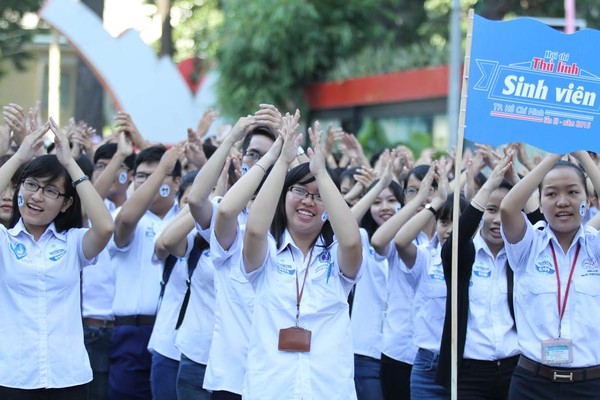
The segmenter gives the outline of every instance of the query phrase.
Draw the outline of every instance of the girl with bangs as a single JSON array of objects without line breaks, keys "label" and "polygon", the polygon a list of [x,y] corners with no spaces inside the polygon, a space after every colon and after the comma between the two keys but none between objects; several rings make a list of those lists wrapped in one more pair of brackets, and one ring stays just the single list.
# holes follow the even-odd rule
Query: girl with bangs
[{"label": "girl with bangs", "polygon": [[356,399],[353,377],[353,353],[347,297],[352,286],[358,279],[363,258],[358,224],[330,176],[326,167],[324,145],[321,140],[322,132],[317,122],[309,131],[314,151],[308,150],[310,163],[299,165],[288,172],[289,164],[295,160],[301,136],[294,137],[299,117],[298,111],[294,117],[285,116],[282,131],[284,143],[279,157],[253,204],[248,217],[242,256],[244,271],[253,287],[256,295],[243,397],[247,399]]},{"label": "girl with bangs", "polygon": [[[106,245],[114,229],[114,224],[100,197],[72,157],[67,139],[52,119],[44,127],[26,136],[17,153],[0,168],[0,192],[9,185],[10,178],[21,164],[29,162],[22,171],[13,201],[13,214],[9,230],[0,225],[0,234],[3,238],[0,267],[0,315],[8,316],[0,328],[0,360],[0,399],[80,399],[86,397],[86,385],[93,377],[84,344],[80,304],[80,275],[82,267],[95,263],[95,258]],[[42,137],[50,129],[55,135],[56,155],[44,155],[29,161],[42,144]],[[96,210],[89,217],[92,228],[82,229],[81,206],[88,210]]]}]

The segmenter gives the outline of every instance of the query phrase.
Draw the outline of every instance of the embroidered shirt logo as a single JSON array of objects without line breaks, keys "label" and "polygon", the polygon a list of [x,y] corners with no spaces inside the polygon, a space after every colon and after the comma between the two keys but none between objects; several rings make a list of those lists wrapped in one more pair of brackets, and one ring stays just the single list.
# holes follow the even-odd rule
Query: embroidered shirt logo
[{"label": "embroidered shirt logo", "polygon": [[18,243],[14,245],[11,244],[9,245],[11,250],[18,260],[22,259],[23,258],[27,255],[27,250],[24,244],[22,243]]},{"label": "embroidered shirt logo", "polygon": [[486,278],[486,279],[491,277],[491,269],[489,266],[479,265],[474,265],[473,268],[473,275],[474,275],[481,278]]},{"label": "embroidered shirt logo", "polygon": [[57,261],[65,255],[67,251],[66,250],[61,248],[62,249],[51,250],[49,253],[49,257],[48,257],[50,261]]},{"label": "embroidered shirt logo", "polygon": [[323,250],[319,255],[318,257],[319,261],[324,262],[328,262],[331,260],[331,256],[328,250]]},{"label": "embroidered shirt logo", "polygon": [[555,273],[555,269],[553,264],[548,260],[547,259],[543,259],[535,263],[535,269],[539,274],[548,275],[552,275]]},{"label": "embroidered shirt logo", "polygon": [[445,282],[444,272],[443,269],[443,265],[440,263],[436,263],[431,266],[428,271],[429,280],[441,282]]},{"label": "embroidered shirt logo", "polygon": [[295,267],[289,260],[283,259],[285,260],[277,260],[276,265],[277,263],[277,270],[279,273],[289,275],[293,275],[296,271]]}]

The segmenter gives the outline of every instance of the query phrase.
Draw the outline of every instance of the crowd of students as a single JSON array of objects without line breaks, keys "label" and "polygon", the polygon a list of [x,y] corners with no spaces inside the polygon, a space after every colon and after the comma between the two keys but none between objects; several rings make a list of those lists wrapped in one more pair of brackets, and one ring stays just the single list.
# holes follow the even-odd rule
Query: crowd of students
[{"label": "crowd of students", "polygon": [[38,109],[9,104],[2,109],[5,125],[0,130],[0,248],[0,314],[6,317],[0,327],[0,399],[337,399],[450,399],[451,288],[453,192],[461,191],[458,243],[458,399],[595,399],[600,391],[600,324],[595,312],[600,307],[600,216],[595,215],[600,177],[596,154],[584,151],[535,159],[528,157],[523,144],[510,144],[497,151],[481,144],[466,154],[461,176],[454,176],[454,157],[447,155],[434,160],[432,151],[424,151],[416,161],[407,146],[385,149],[368,160],[354,135],[316,123],[304,134],[299,132],[300,112],[284,114],[268,103],[215,137],[205,137],[217,114],[209,109],[185,141],[167,147],[146,142],[127,113],[117,114],[115,133],[98,145],[91,144],[94,131],[81,122],[61,128],[51,119],[41,122]]}]

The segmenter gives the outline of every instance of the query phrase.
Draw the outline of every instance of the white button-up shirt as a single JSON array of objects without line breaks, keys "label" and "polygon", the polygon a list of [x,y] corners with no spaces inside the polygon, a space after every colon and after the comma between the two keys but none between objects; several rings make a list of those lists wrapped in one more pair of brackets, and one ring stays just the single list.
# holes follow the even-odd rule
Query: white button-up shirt
[{"label": "white button-up shirt", "polygon": [[[191,277],[190,290],[190,296],[184,319],[177,332],[175,344],[179,351],[194,362],[207,365],[214,329],[215,292],[214,277],[214,268],[211,257],[210,249],[205,249],[202,253]],[[192,233],[198,233],[205,241],[210,242],[210,233],[213,229],[212,224],[208,229],[204,230],[196,223],[196,230]],[[214,207],[214,212],[218,208]]]},{"label": "white button-up shirt", "polygon": [[114,267],[112,263],[107,249],[104,249],[98,256],[98,260],[96,264],[85,268],[82,273],[82,316],[97,319],[106,320],[110,320],[114,319],[112,308],[115,288],[114,281]]},{"label": "white button-up shirt", "polygon": [[279,330],[295,326],[296,304],[296,272],[301,286],[308,262],[285,230],[282,245],[278,249],[274,238],[269,234],[266,260],[260,268],[247,276],[255,289],[256,297],[248,356],[248,365],[243,394],[244,399],[356,399],[354,380],[354,362],[347,297],[355,281],[341,275],[337,258],[338,245],[336,241],[327,249],[323,248],[323,242],[319,239],[315,244],[300,306],[299,325],[312,332],[310,353],[284,352],[278,350]]},{"label": "white button-up shirt", "polygon": [[165,287],[164,293],[156,315],[156,319],[148,345],[148,350],[174,360],[179,361],[181,354],[175,345],[176,336],[177,332],[175,328],[187,288],[186,281],[188,277],[188,272],[187,259],[192,248],[195,232],[192,232],[186,236],[187,244],[187,252],[184,257],[178,258]]},{"label": "white button-up shirt", "polygon": [[416,283],[412,314],[414,323],[413,343],[416,347],[439,353],[445,315],[447,291],[441,257],[441,245],[435,235],[433,241],[418,246],[415,263],[410,270],[402,263],[402,268]]},{"label": "white button-up shirt", "polygon": [[87,229],[73,229],[59,233],[52,223],[37,242],[29,235],[20,219],[14,228],[7,230],[0,224],[2,240],[0,271],[0,313],[2,320],[0,327],[0,386],[24,389],[49,388],[60,388],[84,384],[92,380],[92,373],[84,343],[80,304],[80,275],[82,267],[94,263],[97,259],[87,260],[82,251],[82,240]]},{"label": "white button-up shirt", "polygon": [[559,325],[556,269],[549,244],[552,240],[555,250],[561,281],[561,302],[564,301],[567,284],[577,245],[581,245],[562,322],[562,338],[573,340],[573,363],[564,366],[575,368],[600,365],[600,321],[598,317],[600,308],[600,238],[597,231],[590,228],[580,228],[568,250],[565,254],[551,229],[542,221],[535,225],[544,228],[539,231],[526,220],[526,231],[523,239],[514,245],[505,240],[505,246],[509,262],[515,274],[515,310],[519,337],[519,344],[523,355],[541,363],[541,342],[558,336]]},{"label": "white button-up shirt", "polygon": [[[119,249],[114,242],[114,237],[109,243],[108,247],[115,269],[115,294],[113,304],[113,311],[115,316],[147,315],[155,315],[157,309],[160,290],[160,283],[162,279],[163,261],[153,258],[155,241],[163,230],[177,214],[179,208],[175,204],[162,219],[150,211],[146,211],[137,224],[130,243]],[[115,211],[115,216],[120,212],[120,208]]]},{"label": "white button-up shirt", "polygon": [[382,327],[387,305],[387,289],[388,267],[387,259],[377,254],[370,244],[367,232],[361,228],[361,237],[363,245],[363,269],[360,281],[355,285],[351,319],[351,323],[354,353],[380,359],[382,344]]},{"label": "white button-up shirt", "polygon": [[239,226],[233,243],[226,252],[220,245],[212,231],[210,241],[210,251],[215,271],[214,280],[216,299],[214,317],[214,330],[203,387],[213,391],[228,391],[234,393],[241,394],[247,365],[248,337],[250,330],[254,304],[254,290],[240,269],[241,263],[244,228]]},{"label": "white button-up shirt", "polygon": [[498,360],[519,354],[518,337],[510,311],[508,303],[507,261],[505,250],[502,248],[495,259],[478,231],[473,240],[475,251],[475,259],[472,270],[469,289],[469,309],[467,325],[467,332],[463,358],[481,360]]},{"label": "white button-up shirt", "polygon": [[[382,353],[391,358],[412,365],[414,361],[418,348],[413,341],[413,335],[414,329],[412,312],[416,281],[412,277],[403,272],[403,263],[398,254],[394,244],[390,243],[387,256],[389,268],[387,310],[386,316],[383,327],[383,344]],[[420,233],[414,243],[417,245],[421,243],[428,243],[429,241],[424,233]]]}]

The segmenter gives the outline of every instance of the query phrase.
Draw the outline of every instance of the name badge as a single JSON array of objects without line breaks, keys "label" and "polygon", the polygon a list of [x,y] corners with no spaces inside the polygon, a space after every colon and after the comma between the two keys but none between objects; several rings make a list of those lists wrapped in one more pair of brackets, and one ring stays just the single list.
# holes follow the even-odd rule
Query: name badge
[{"label": "name badge", "polygon": [[569,364],[573,362],[573,344],[571,339],[557,338],[542,341],[541,345],[542,347],[542,363],[545,364],[550,365]]}]

